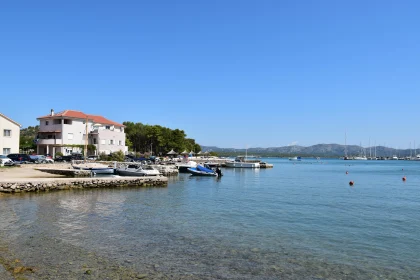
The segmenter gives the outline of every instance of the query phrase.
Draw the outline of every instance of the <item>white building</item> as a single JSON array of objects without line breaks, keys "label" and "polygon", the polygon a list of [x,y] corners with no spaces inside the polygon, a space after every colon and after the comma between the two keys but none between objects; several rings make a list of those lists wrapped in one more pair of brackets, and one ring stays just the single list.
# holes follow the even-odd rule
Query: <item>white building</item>
[{"label": "white building", "polygon": [[0,154],[7,155],[13,153],[19,153],[20,131],[21,125],[0,113]]},{"label": "white building", "polygon": [[[94,145],[97,149],[94,151],[88,151],[89,155],[95,154],[96,155],[103,152],[107,154],[121,150],[126,154],[129,148],[125,144],[125,134],[124,130],[125,126],[116,122],[107,119],[101,116],[93,115],[89,115],[79,111],[70,110],[66,110],[55,114],[53,109],[49,115],[37,118],[40,122],[39,127],[39,131],[37,139],[37,154],[49,154],[54,155],[58,152],[68,155],[75,153],[81,153],[85,144]],[[86,130],[88,134],[86,138]]]}]

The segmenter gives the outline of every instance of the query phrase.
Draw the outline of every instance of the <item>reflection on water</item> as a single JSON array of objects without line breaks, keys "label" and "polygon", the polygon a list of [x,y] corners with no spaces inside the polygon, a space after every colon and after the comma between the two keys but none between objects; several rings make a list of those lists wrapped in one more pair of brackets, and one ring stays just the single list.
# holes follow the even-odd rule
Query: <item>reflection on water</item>
[{"label": "reflection on water", "polygon": [[[12,244],[21,257],[37,264],[39,276],[46,272],[49,265],[69,266],[79,258],[95,267],[102,265],[97,260],[103,256],[103,263],[113,262],[138,272],[146,272],[156,280],[173,274],[174,278],[208,279],[376,279],[416,279],[420,277],[419,253],[420,249],[420,214],[417,208],[420,204],[418,167],[410,163],[345,165],[338,161],[293,163],[277,160],[274,169],[223,169],[223,178],[191,176],[187,174],[171,177],[168,188],[132,188],[77,190],[12,196],[0,201],[0,220],[3,230],[1,237]],[[408,178],[406,183],[400,182],[402,168]],[[105,270],[99,278],[109,277],[113,272]],[[352,189],[348,184],[349,179],[357,182]]]}]

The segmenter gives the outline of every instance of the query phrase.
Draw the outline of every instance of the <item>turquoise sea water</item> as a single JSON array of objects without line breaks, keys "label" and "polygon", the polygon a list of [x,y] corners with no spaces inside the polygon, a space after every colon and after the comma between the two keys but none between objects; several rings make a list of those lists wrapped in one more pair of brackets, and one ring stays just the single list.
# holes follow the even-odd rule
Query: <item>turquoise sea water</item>
[{"label": "turquoise sea water", "polygon": [[[147,188],[99,189],[16,195],[2,198],[0,205],[1,240],[16,257],[37,268],[33,278],[79,278],[85,267],[90,267],[94,272],[89,277],[114,279],[109,269],[100,269],[101,263],[138,273],[146,273],[149,278],[200,279],[420,279],[420,162],[400,161],[378,161],[304,160],[296,162],[280,159],[264,159],[275,165],[273,169],[252,170],[223,168],[224,175],[221,179],[189,176],[184,174],[171,178],[168,188]],[[347,183],[351,180],[355,182],[353,188]],[[404,175],[408,181],[401,181]]]}]

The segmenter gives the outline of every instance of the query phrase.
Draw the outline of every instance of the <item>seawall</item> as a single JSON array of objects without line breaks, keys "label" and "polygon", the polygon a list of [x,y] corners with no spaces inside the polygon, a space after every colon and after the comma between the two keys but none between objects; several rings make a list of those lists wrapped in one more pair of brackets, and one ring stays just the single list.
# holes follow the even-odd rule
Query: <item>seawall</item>
[{"label": "seawall", "polygon": [[121,187],[163,187],[167,186],[168,178],[161,176],[155,177],[146,177],[102,178],[53,178],[31,179],[27,178],[23,179],[8,180],[0,181],[0,193],[13,193],[28,192],[47,191],[88,188],[98,188]]}]

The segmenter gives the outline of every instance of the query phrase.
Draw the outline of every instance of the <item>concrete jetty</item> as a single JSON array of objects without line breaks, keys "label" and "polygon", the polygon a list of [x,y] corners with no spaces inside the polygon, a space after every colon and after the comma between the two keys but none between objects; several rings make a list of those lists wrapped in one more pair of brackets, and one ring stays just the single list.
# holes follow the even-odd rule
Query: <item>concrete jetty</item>
[{"label": "concrete jetty", "polygon": [[14,193],[27,192],[46,191],[87,188],[98,188],[121,187],[162,187],[167,186],[168,178],[161,176],[155,176],[153,177],[124,177],[102,178],[59,178],[49,179],[45,178],[39,179],[24,180],[20,179],[4,181],[0,181],[0,192],[5,193]]},{"label": "concrete jetty", "polygon": [[[46,191],[72,189],[91,188],[127,187],[163,187],[167,186],[168,180],[165,176],[141,177],[98,177],[76,178],[70,178],[65,176],[68,172],[72,173],[74,170],[61,166],[57,166],[56,170],[49,165],[48,167],[39,167],[36,165],[21,166],[23,167],[13,167],[0,169],[0,193],[14,193],[27,192]],[[51,173],[42,172],[38,169],[47,169]]]}]

